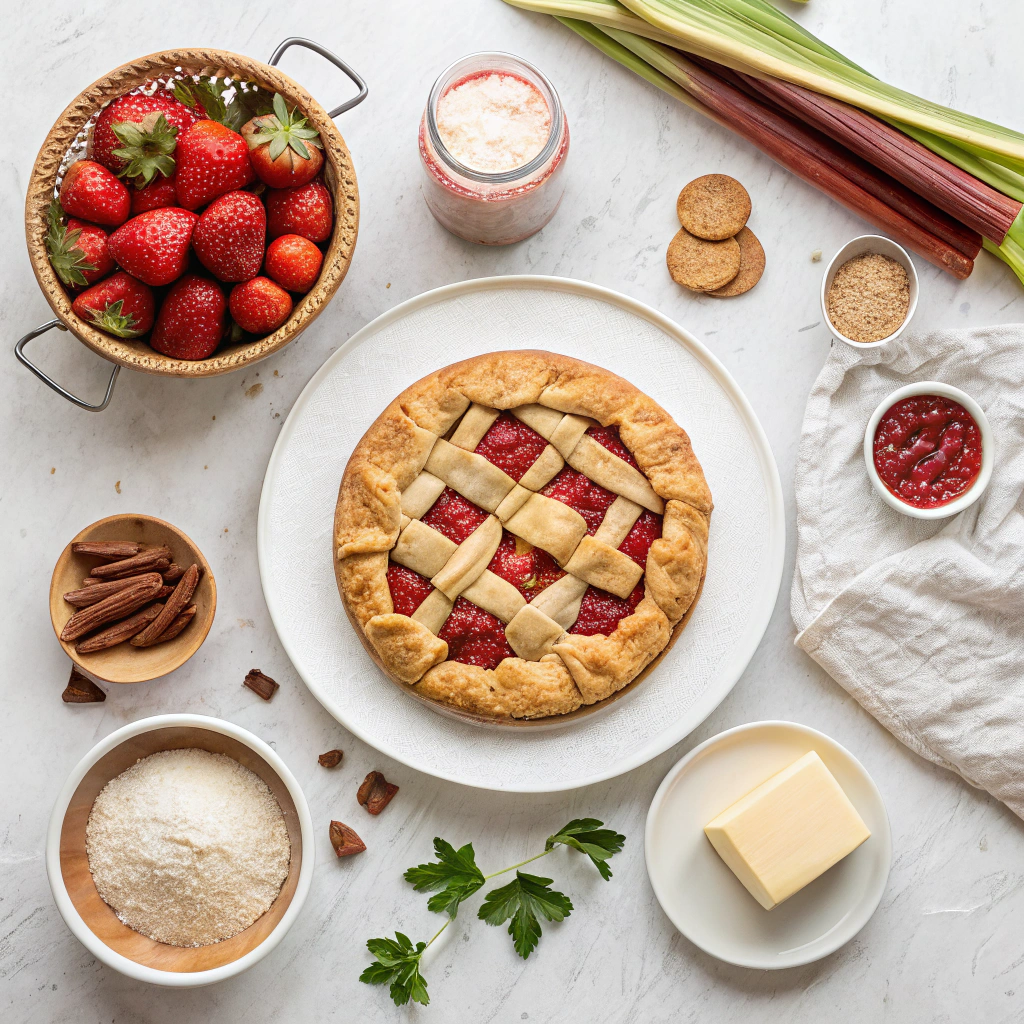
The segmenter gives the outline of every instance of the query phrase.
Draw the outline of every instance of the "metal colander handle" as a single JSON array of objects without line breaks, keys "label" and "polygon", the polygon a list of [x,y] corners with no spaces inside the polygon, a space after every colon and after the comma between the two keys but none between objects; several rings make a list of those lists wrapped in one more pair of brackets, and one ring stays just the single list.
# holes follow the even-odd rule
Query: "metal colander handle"
[{"label": "metal colander handle", "polygon": [[340,69],[359,89],[358,95],[330,110],[327,115],[332,119],[362,102],[368,94],[368,88],[363,78],[343,60],[333,53],[314,41],[301,37],[288,37],[277,46],[268,62],[272,66],[276,66],[287,49],[294,45],[301,46],[315,52]]}]

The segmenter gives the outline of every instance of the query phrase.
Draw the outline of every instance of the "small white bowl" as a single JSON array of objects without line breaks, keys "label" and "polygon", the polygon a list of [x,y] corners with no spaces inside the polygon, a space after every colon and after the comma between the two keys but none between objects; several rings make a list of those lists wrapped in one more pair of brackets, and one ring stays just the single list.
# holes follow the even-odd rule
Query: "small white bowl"
[{"label": "small white bowl", "polygon": [[[183,988],[204,986],[238,975],[259,961],[278,945],[300,912],[311,883],[315,857],[312,825],[308,806],[299,785],[280,757],[262,740],[229,722],[204,716],[181,714],[151,717],[123,727],[101,741],[79,762],[58,796],[49,824],[46,843],[46,871],[57,909],[72,932],[97,960],[133,979],[167,987]],[[104,784],[140,759],[158,750],[196,747],[231,756],[265,780],[282,809],[292,846],[290,870],[275,903],[262,917],[236,936],[214,944],[193,949],[168,945],[148,938],[124,925],[101,899],[92,879],[85,850],[85,827],[93,802]]]},{"label": "small white bowl", "polygon": [[[937,381],[925,381],[907,385],[891,393],[876,409],[867,423],[864,438],[864,457],[868,476],[877,493],[889,506],[904,514],[914,518],[932,520],[950,517],[964,510],[980,498],[991,478],[994,461],[994,440],[986,415],[976,401],[958,388]],[[957,402],[967,410],[979,426],[982,442],[982,462],[980,471],[971,486],[959,496],[946,504],[931,508],[919,508],[909,504],[891,492],[882,481],[874,464],[873,443],[879,421],[892,406],[903,399],[919,395],[936,395]]]},{"label": "small white bowl", "polygon": [[[755,969],[782,969],[809,963],[829,955],[856,935],[874,913],[886,884],[892,856],[890,824],[879,791],[860,762],[842,746],[816,730],[795,723],[772,721],[742,725],[717,735],[695,748],[668,773],[653,799],[646,823],[645,854],[649,879],[662,908],[679,931],[702,950],[726,962]],[[726,866],[704,834],[704,826],[728,806],[811,750],[816,751],[856,808],[872,834],[868,840],[832,868],[771,911],[764,910]]]},{"label": "small white bowl", "polygon": [[[838,251],[827,266],[822,281],[820,299],[823,317],[834,337],[858,349],[878,348],[896,339],[902,334],[915,313],[919,294],[919,281],[915,266],[906,250],[901,246],[885,236],[869,234],[855,237]],[[906,317],[898,329],[887,337],[874,342],[858,342],[843,335],[832,322],[828,313],[827,297],[838,269],[849,260],[866,253],[877,253],[892,258],[901,264],[907,272],[909,285],[909,303]]]}]

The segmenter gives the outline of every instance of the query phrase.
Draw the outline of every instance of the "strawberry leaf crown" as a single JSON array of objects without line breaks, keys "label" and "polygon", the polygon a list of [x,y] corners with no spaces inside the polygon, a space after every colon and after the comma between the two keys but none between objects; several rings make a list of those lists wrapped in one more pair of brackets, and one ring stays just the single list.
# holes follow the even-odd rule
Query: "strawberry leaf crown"
[{"label": "strawberry leaf crown", "polygon": [[64,211],[56,199],[51,202],[48,212],[48,230],[46,238],[46,246],[51,264],[60,279],[65,285],[85,287],[88,283],[85,274],[97,270],[96,266],[89,262],[83,250],[76,245],[82,232],[80,228],[69,232],[63,221]]},{"label": "strawberry leaf crown", "polygon": [[123,313],[123,300],[119,299],[112,303],[108,303],[103,311],[89,308],[90,315],[90,321],[93,325],[106,332],[121,338],[130,339],[141,337],[145,332],[137,329],[138,321],[130,314]]},{"label": "strawberry leaf crown", "polygon": [[290,112],[281,94],[275,94],[273,101],[273,114],[266,115],[257,119],[257,130],[253,140],[257,146],[269,143],[269,155],[271,160],[277,160],[289,147],[303,159],[311,159],[307,144],[323,149],[318,133],[307,126],[307,119],[300,114],[296,106]]},{"label": "strawberry leaf crown", "polygon": [[272,108],[271,92],[252,83],[240,83],[229,79],[205,78],[194,79],[184,78],[175,80],[172,87],[174,96],[198,116],[216,121],[237,132],[253,117],[269,113]]},{"label": "strawberry leaf crown", "polygon": [[171,154],[175,151],[178,128],[170,125],[162,113],[155,116],[149,115],[141,123],[123,122],[112,124],[112,130],[123,146],[113,151],[113,155],[126,162],[126,167],[119,173],[122,177],[133,179],[139,188],[149,184],[160,174],[166,178],[174,173],[175,161]]}]

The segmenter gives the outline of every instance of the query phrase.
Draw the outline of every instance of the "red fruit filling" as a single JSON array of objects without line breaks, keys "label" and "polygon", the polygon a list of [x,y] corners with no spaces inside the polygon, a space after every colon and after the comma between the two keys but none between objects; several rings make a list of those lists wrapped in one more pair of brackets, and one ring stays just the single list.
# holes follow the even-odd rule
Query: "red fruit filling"
[{"label": "red fruit filling", "polygon": [[421,521],[441,533],[456,544],[460,544],[468,538],[487,517],[487,513],[449,487],[445,487],[442,493],[428,511],[421,517]]},{"label": "red fruit filling", "polygon": [[631,453],[620,440],[619,430],[617,426],[604,427],[600,426],[595,426],[587,429],[586,433],[608,450],[621,458],[634,468],[638,468],[637,464]]},{"label": "red fruit filling", "polygon": [[603,488],[569,466],[565,466],[540,493],[559,500],[582,515],[586,522],[588,532],[591,536],[597,531],[609,507],[616,498],[615,494]]},{"label": "red fruit filling", "polygon": [[504,624],[497,618],[461,597],[456,600],[452,611],[438,635],[449,646],[448,659],[492,670],[506,657],[516,657],[505,638]]},{"label": "red fruit filling", "polygon": [[644,596],[644,589],[642,581],[625,600],[591,586],[586,591],[582,600],[580,614],[568,633],[588,636],[597,634],[610,635],[622,619],[633,612]]},{"label": "red fruit filling", "polygon": [[502,412],[481,440],[475,451],[497,466],[518,482],[544,450],[547,444],[546,440],[509,412]]},{"label": "red fruit filling", "polygon": [[409,569],[396,563],[390,562],[386,574],[395,613],[411,616],[434,588],[428,579]]},{"label": "red fruit filling", "polygon": [[531,546],[507,531],[503,531],[502,540],[489,565],[489,570],[516,587],[524,598],[529,602],[548,586],[565,574],[557,565],[552,556],[545,551]]},{"label": "red fruit filling", "polygon": [[619,546],[618,550],[627,555],[643,568],[645,568],[648,551],[654,540],[660,538],[662,530],[662,517],[649,511],[645,510],[637,520],[624,540]]}]

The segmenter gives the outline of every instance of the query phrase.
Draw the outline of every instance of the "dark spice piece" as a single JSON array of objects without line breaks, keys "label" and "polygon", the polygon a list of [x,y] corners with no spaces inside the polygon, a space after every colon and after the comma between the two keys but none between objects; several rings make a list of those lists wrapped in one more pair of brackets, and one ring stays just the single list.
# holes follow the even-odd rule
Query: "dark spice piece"
[{"label": "dark spice piece", "polygon": [[[64,594],[64,600],[76,608],[87,607],[97,603],[107,597],[132,585],[143,577],[158,576],[159,574],[152,573],[144,574],[111,581],[103,581],[95,580],[90,583],[90,577],[84,581],[82,588]],[[154,599],[162,600],[166,595],[161,596],[159,591]],[[168,594],[173,589],[169,587]]]},{"label": "dark spice piece", "polygon": [[164,571],[170,567],[171,550],[164,545],[147,549],[132,557],[119,561],[97,566],[92,570],[92,578],[113,579],[132,575],[142,571]]},{"label": "dark spice piece", "polygon": [[77,542],[72,544],[72,553],[77,554],[94,556],[109,560],[120,560],[135,556],[139,551],[141,546],[138,542],[122,541],[95,541],[93,542]]},{"label": "dark spice piece", "polygon": [[181,578],[185,571],[183,567],[176,563],[172,563],[163,573],[163,578],[166,583],[174,582]]},{"label": "dark spice piece", "polygon": [[365,851],[366,847],[364,843],[352,828],[338,821],[331,821],[329,830],[330,840],[337,856],[342,857],[354,855]]},{"label": "dark spice piece", "polygon": [[163,608],[163,604],[156,603],[148,606],[131,616],[76,644],[76,651],[81,654],[97,652],[117,645],[135,636],[157,617]]},{"label": "dark spice piece", "polygon": [[366,777],[357,792],[357,800],[370,814],[377,815],[387,806],[399,790],[398,786],[388,782],[382,773],[377,771],[372,771]]},{"label": "dark spice piece", "polygon": [[243,684],[249,688],[264,700],[269,701],[279,687],[278,683],[258,669],[252,669],[245,677]]},{"label": "dark spice piece", "polygon": [[319,755],[318,760],[319,764],[326,768],[331,768],[335,767],[341,762],[343,755],[343,751],[339,749],[334,749]]},{"label": "dark spice piece", "polygon": [[106,701],[106,694],[98,686],[76,668],[72,667],[70,678],[66,688],[62,694],[62,700],[67,703],[93,703]]},{"label": "dark spice piece", "polygon": [[187,607],[177,616],[166,630],[154,639],[144,641],[141,637],[137,636],[130,641],[131,645],[137,647],[149,647],[172,640],[182,632],[195,616],[197,611],[197,606],[193,604]]}]

